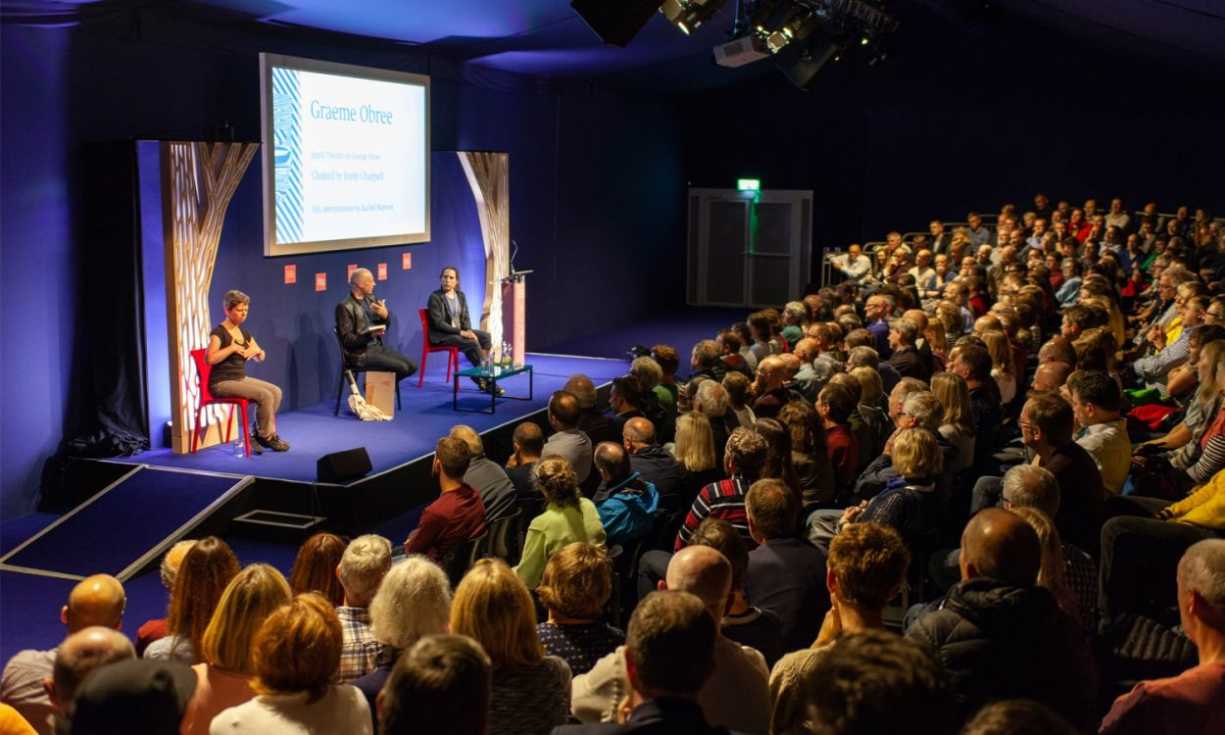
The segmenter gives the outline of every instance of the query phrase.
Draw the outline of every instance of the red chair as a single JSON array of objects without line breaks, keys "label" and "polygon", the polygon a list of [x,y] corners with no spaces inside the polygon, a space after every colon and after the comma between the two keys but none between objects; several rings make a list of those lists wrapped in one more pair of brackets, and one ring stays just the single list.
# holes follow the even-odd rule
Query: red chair
[{"label": "red chair", "polygon": [[241,427],[244,445],[244,454],[248,458],[251,454],[248,412],[248,399],[236,397],[215,397],[211,395],[208,385],[212,367],[207,361],[207,349],[195,349],[190,354],[195,364],[199,394],[199,402],[193,417],[193,427],[190,452],[195,454],[199,442],[200,424],[200,415],[208,405],[230,405],[230,410],[225,422],[225,435],[224,442],[228,444],[231,440],[231,427],[235,406],[241,411]]},{"label": "red chair", "polygon": [[447,371],[445,381],[451,383],[452,370],[459,372],[459,349],[455,346],[435,345],[431,344],[429,333],[429,318],[427,309],[419,309],[418,311],[422,326],[423,344],[420,366],[418,388],[423,386],[426,368],[427,355],[436,352],[448,352]]}]

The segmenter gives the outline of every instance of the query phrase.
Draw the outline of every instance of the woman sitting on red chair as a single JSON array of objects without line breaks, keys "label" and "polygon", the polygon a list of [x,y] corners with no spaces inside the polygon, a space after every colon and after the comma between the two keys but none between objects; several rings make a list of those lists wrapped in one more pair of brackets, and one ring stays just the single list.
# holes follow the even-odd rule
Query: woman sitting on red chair
[{"label": "woman sitting on red chair", "polygon": [[282,389],[271,383],[246,376],[245,364],[248,359],[263,361],[267,355],[250,333],[241,326],[247,320],[250,298],[239,290],[229,290],[223,298],[226,317],[210,334],[207,359],[212,368],[209,380],[209,390],[215,397],[233,397],[244,398],[257,404],[257,430],[254,437],[261,446],[278,452],[289,450],[289,445],[278,437],[276,430],[276,414],[282,399]]}]

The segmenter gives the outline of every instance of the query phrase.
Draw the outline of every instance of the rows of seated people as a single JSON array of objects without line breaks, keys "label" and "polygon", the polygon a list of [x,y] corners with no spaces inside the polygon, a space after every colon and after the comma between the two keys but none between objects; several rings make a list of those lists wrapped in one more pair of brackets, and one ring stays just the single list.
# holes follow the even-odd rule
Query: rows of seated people
[{"label": "rows of seated people", "polygon": [[177,545],[163,559],[169,614],[142,625],[135,646],[119,633],[125,594],[116,579],[93,576],[75,587],[62,613],[69,635],[56,650],[20,652],[4,669],[0,699],[37,732],[442,732],[510,734],[612,732],[924,733],[1225,733],[1225,324],[1222,320],[1225,231],[1205,215],[1128,215],[1116,199],[1107,213],[1048,204],[1040,194],[1029,213],[1005,206],[990,229],[978,215],[947,235],[939,222],[913,245],[894,235],[870,258],[854,248],[838,265],[845,279],[778,308],[757,311],[693,347],[686,370],[670,345],[645,347],[602,402],[591,380],[578,374],[548,400],[547,428],[528,421],[515,427],[511,456],[490,458],[477,432],[461,424],[437,441],[432,468],[440,493],[399,548],[380,536],[315,535],[302,546],[289,579],[264,563],[242,567],[224,541],[211,537]]}]

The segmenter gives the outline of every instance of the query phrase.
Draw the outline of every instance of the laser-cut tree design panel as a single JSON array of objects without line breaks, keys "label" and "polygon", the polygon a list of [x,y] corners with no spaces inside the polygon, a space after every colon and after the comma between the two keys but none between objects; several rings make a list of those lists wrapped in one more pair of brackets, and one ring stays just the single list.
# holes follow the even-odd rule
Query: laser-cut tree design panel
[{"label": "laser-cut tree design panel", "polygon": [[[178,454],[189,450],[194,410],[199,400],[197,381],[190,350],[207,347],[212,322],[208,298],[226,212],[233,196],[259,146],[254,143],[165,142],[161,145],[163,210],[172,402],[172,448]],[[201,447],[220,442],[219,422],[227,413],[214,407],[201,418],[209,428],[202,438]]]},{"label": "laser-cut tree design panel", "polygon": [[479,328],[489,332],[495,350],[503,341],[502,289],[501,279],[509,275],[510,237],[509,218],[509,154],[493,152],[457,152],[459,159],[475,199],[483,238],[486,268],[485,277],[485,290]]}]

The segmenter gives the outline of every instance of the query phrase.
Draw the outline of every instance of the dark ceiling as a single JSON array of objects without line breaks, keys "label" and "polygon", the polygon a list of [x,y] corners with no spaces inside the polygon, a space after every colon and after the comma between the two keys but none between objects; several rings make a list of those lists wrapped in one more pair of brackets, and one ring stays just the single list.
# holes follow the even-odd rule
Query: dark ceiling
[{"label": "dark ceiling", "polygon": [[[174,6],[225,19],[243,19],[271,25],[303,27],[426,47],[477,65],[516,73],[565,77],[589,77],[632,72],[673,61],[710,66],[710,47],[726,40],[737,0],[730,0],[717,17],[687,38],[657,14],[626,48],[604,46],[571,8],[567,0],[188,0],[181,0]],[[950,42],[956,42],[958,32],[981,33],[995,23],[1024,22],[1052,30],[1076,42],[1104,46],[1126,53],[1196,65],[1225,66],[1225,0],[891,0],[887,6],[904,20],[898,33],[908,33],[907,17],[914,9],[945,16]],[[135,0],[0,0],[6,22],[20,21],[21,17],[70,17],[83,9],[154,4]]]}]

